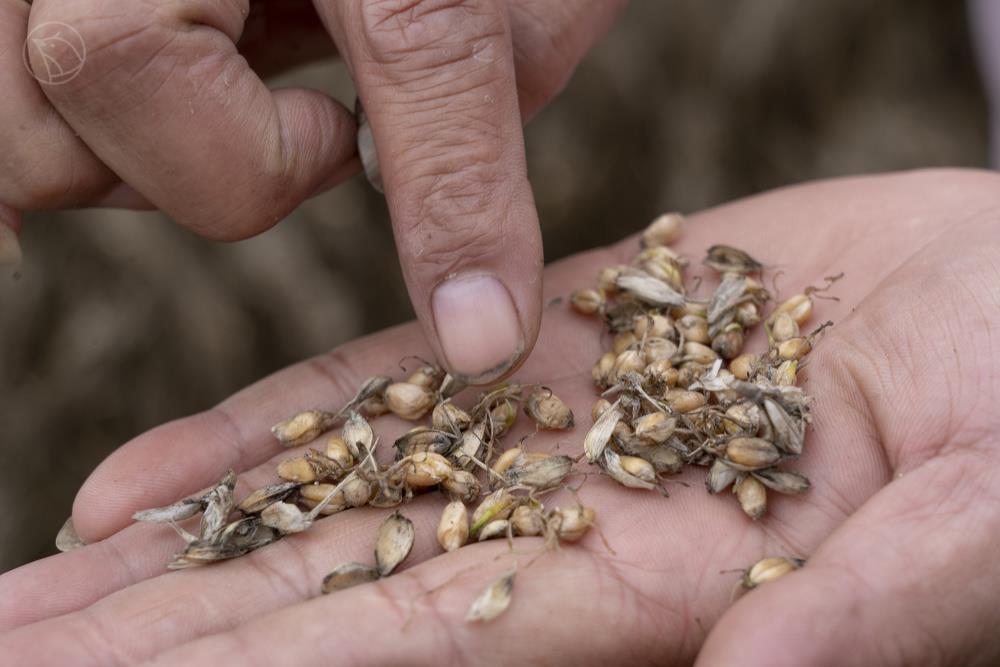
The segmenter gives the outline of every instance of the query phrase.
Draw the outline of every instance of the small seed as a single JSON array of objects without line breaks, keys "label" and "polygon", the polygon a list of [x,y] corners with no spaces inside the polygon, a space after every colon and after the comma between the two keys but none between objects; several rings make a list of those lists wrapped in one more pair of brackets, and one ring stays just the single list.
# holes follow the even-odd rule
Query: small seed
[{"label": "small seed", "polygon": [[667,213],[659,216],[650,223],[643,232],[641,238],[641,244],[643,248],[671,245],[681,236],[685,219],[680,213]]},{"label": "small seed", "polygon": [[576,506],[564,509],[555,508],[552,517],[557,519],[554,527],[554,531],[559,540],[567,542],[575,542],[581,539],[589,530],[595,520],[595,511],[588,507]]},{"label": "small seed", "polygon": [[540,506],[534,505],[520,505],[515,509],[510,518],[509,521],[515,535],[522,536],[539,536],[543,534],[545,530],[545,520],[542,512]]},{"label": "small seed", "polygon": [[515,571],[511,570],[489,584],[472,603],[465,617],[466,622],[489,622],[504,612],[510,605],[513,590]]},{"label": "small seed", "polygon": [[727,433],[754,436],[758,433],[763,416],[759,407],[755,404],[747,402],[739,402],[729,407],[725,413],[727,419],[724,422],[724,428]]},{"label": "small seed", "polygon": [[712,394],[720,405],[727,406],[739,400],[740,396],[736,391],[731,388],[736,378],[728,369],[720,368],[714,379],[709,379],[701,378],[703,384]]},{"label": "small seed", "polygon": [[433,452],[427,451],[414,454],[404,458],[398,464],[405,473],[404,477],[406,485],[413,489],[418,489],[432,487],[451,477],[454,472],[454,468],[446,458]]},{"label": "small seed", "polygon": [[706,482],[709,493],[716,494],[720,493],[731,485],[735,481],[739,474],[737,471],[720,460],[716,459],[710,468]]},{"label": "small seed", "polygon": [[487,540],[506,536],[511,528],[508,519],[495,519],[485,525],[479,530],[477,540],[481,542]]},{"label": "small seed", "polygon": [[600,387],[605,387],[610,384],[614,366],[617,357],[614,353],[609,351],[602,355],[598,361],[594,366],[591,373],[592,378],[595,384]]},{"label": "small seed", "polygon": [[797,294],[777,306],[769,317],[769,321],[773,322],[776,317],[782,313],[788,313],[799,326],[805,324],[811,316],[813,309],[813,303],[811,297],[805,294]]},{"label": "small seed", "polygon": [[260,514],[263,525],[273,528],[284,534],[292,534],[302,532],[309,528],[312,522],[296,505],[280,501],[267,506]]},{"label": "small seed", "polygon": [[333,435],[327,441],[325,449],[325,455],[345,470],[349,469],[354,465],[355,459],[346,441],[341,436]]},{"label": "small seed", "polygon": [[491,467],[492,472],[498,476],[502,477],[506,472],[523,454],[523,450],[518,447],[514,447],[503,452],[496,460]]},{"label": "small seed", "polygon": [[769,557],[761,560],[752,565],[745,573],[742,580],[742,584],[745,589],[749,590],[779,578],[802,567],[805,563],[803,559],[779,557]]},{"label": "small seed", "polygon": [[600,459],[617,425],[625,414],[615,404],[601,415],[588,432],[584,440],[584,449],[588,459],[592,464]]},{"label": "small seed", "polygon": [[442,455],[446,455],[453,450],[455,443],[455,437],[453,433],[434,429],[423,426],[417,426],[401,436],[394,443],[398,459],[422,452],[430,452]]},{"label": "small seed", "polygon": [[789,360],[781,363],[773,372],[773,380],[776,385],[781,386],[794,386],[797,378],[797,370],[798,362],[793,360]]},{"label": "small seed", "polygon": [[664,400],[667,405],[677,412],[683,414],[692,412],[704,406],[707,402],[706,396],[698,392],[681,389],[669,389],[664,395]]},{"label": "small seed", "polygon": [[413,546],[415,531],[412,521],[396,511],[386,518],[378,530],[375,551],[376,568],[380,576],[387,576],[406,558]]},{"label": "small seed", "polygon": [[785,360],[800,360],[811,351],[811,344],[807,338],[801,337],[797,337],[780,343],[777,347],[777,353],[779,358]]},{"label": "small seed", "polygon": [[779,404],[769,398],[764,400],[764,408],[773,432],[773,441],[779,449],[793,455],[800,455],[803,451],[805,423],[792,418]]},{"label": "small seed", "polygon": [[674,335],[673,330],[673,322],[671,318],[658,313],[637,315],[633,318],[633,325],[632,330],[635,336],[640,339],[644,337],[651,338],[662,338]]},{"label": "small seed", "polygon": [[316,471],[309,460],[305,456],[301,456],[281,461],[277,467],[277,472],[278,476],[287,481],[298,483],[310,483],[316,481],[317,477]]},{"label": "small seed", "polygon": [[[314,508],[328,496],[336,488],[336,484],[313,484],[300,487],[300,502],[307,507]],[[334,497],[319,513],[325,516],[328,516],[347,509],[349,506],[344,497],[342,489]]]},{"label": "small seed", "polygon": [[[603,468],[607,475],[620,484],[629,488],[634,488],[652,490],[657,487],[653,482],[655,478],[655,472],[650,463],[637,457],[625,456],[620,456],[612,449],[608,448],[604,452]],[[644,476],[639,476],[624,467],[627,462],[632,469]],[[651,473],[652,479],[647,478]]]},{"label": "small seed", "polygon": [[374,398],[381,397],[388,386],[393,380],[387,376],[373,376],[365,380],[357,394],[352,401],[354,403],[360,403],[370,398]]},{"label": "small seed", "polygon": [[712,350],[718,354],[723,359],[730,360],[737,358],[744,345],[744,335],[742,329],[737,326],[737,328],[728,328],[713,338],[711,346]]},{"label": "small seed", "polygon": [[760,323],[761,319],[760,308],[753,302],[744,303],[737,307],[735,315],[735,321],[744,327],[748,329],[755,326]]},{"label": "small seed", "polygon": [[263,487],[252,492],[238,505],[238,509],[245,514],[252,514],[261,512],[268,506],[273,503],[286,498],[299,487],[299,484],[292,482],[286,482],[284,483],[274,484]]},{"label": "small seed", "polygon": [[437,530],[437,540],[444,550],[450,552],[458,549],[467,542],[469,535],[469,521],[468,512],[464,503],[458,500],[449,503],[443,511]]},{"label": "small seed", "polygon": [[587,288],[583,288],[573,292],[570,298],[570,305],[578,312],[585,315],[591,315],[597,313],[604,307],[605,301],[603,294],[599,290]]},{"label": "small seed", "polygon": [[322,593],[327,594],[369,582],[376,581],[379,577],[378,571],[370,566],[354,562],[349,562],[341,565],[324,577],[322,585]]},{"label": "small seed", "polygon": [[539,429],[548,430],[560,430],[572,427],[574,423],[573,414],[569,407],[557,396],[546,388],[540,387],[530,393],[525,402],[525,412],[536,424]]},{"label": "small seed", "polygon": [[611,407],[611,403],[605,399],[600,398],[592,405],[591,415],[592,421],[597,421],[604,412]]},{"label": "small seed", "polygon": [[375,418],[387,414],[389,410],[384,401],[383,397],[379,396],[373,396],[359,403],[359,411],[369,418]]},{"label": "small seed", "polygon": [[630,442],[635,438],[634,433],[631,427],[623,421],[619,421],[615,426],[612,432],[612,436],[620,442]]},{"label": "small seed", "polygon": [[533,460],[526,457],[522,460],[517,461],[506,473],[505,478],[508,484],[514,486],[527,486],[539,491],[555,487],[563,481],[572,469],[573,461],[570,457],[562,455],[544,455]]},{"label": "small seed", "polygon": [[445,375],[443,369],[435,365],[431,365],[427,364],[417,369],[407,378],[406,382],[432,391],[437,389],[440,385]]},{"label": "small seed", "polygon": [[634,435],[638,438],[653,443],[657,444],[666,442],[674,432],[676,428],[676,420],[663,412],[656,412],[640,417],[633,422]]},{"label": "small seed", "polygon": [[614,364],[614,368],[611,374],[611,381],[616,383],[621,381],[630,373],[641,373],[644,369],[646,364],[641,353],[636,350],[627,350],[617,356]]},{"label": "small seed", "polygon": [[703,317],[698,315],[688,314],[676,321],[675,326],[686,342],[687,341],[704,344],[710,344],[711,340],[708,321]]},{"label": "small seed", "polygon": [[767,506],[767,496],[766,489],[763,484],[753,477],[749,475],[745,475],[736,482],[734,490],[743,511],[752,519],[756,520],[763,516],[766,512]]},{"label": "small seed", "polygon": [[693,384],[703,375],[707,372],[708,367],[702,364],[690,361],[682,363],[678,369],[678,374],[677,387],[689,387]]},{"label": "small seed", "polygon": [[287,447],[293,447],[303,445],[319,437],[325,427],[329,414],[318,410],[308,410],[299,413],[288,419],[278,423],[271,429],[273,434],[281,444]]},{"label": "small seed", "polygon": [[205,509],[205,504],[202,499],[188,498],[164,507],[148,509],[136,512],[132,518],[137,521],[156,523],[168,523],[181,521],[194,516]]},{"label": "small seed", "polygon": [[708,304],[691,301],[687,301],[679,306],[672,307],[670,314],[676,321],[686,316],[692,316],[707,320]]},{"label": "small seed", "polygon": [[[330,515],[351,507],[359,507],[368,503],[372,493],[372,488],[370,483],[358,477],[354,477],[345,481],[331,502],[320,513],[324,515]],[[299,492],[302,503],[309,507],[315,507],[327,497],[338,486],[333,484],[313,484],[300,487]]]},{"label": "small seed", "polygon": [[465,470],[458,469],[453,471],[451,478],[445,480],[441,483],[441,487],[448,496],[454,500],[461,500],[462,502],[469,503],[475,502],[479,497],[481,493],[481,488],[479,482],[473,473]]},{"label": "small seed", "polygon": [[506,434],[516,421],[517,417],[517,408],[515,403],[510,400],[504,400],[499,403],[490,410],[490,416],[494,438],[498,438]]},{"label": "small seed", "polygon": [[617,279],[621,274],[625,267],[606,267],[601,269],[597,276],[597,284],[600,291],[605,294],[612,294],[618,291],[617,284]]},{"label": "small seed", "polygon": [[673,342],[664,338],[647,338],[642,350],[644,360],[647,365],[659,361],[670,361],[678,354],[678,346]]},{"label": "small seed", "polygon": [[357,459],[361,458],[363,452],[370,451],[374,445],[375,437],[372,427],[367,420],[356,411],[351,411],[348,416],[342,428],[341,437],[347,445],[352,456]]},{"label": "small seed", "polygon": [[342,488],[342,492],[344,500],[349,507],[359,507],[364,505],[370,501],[372,493],[372,484],[366,480],[356,477],[345,482]]},{"label": "small seed", "polygon": [[444,401],[438,403],[433,410],[432,415],[432,426],[434,430],[456,433],[464,430],[470,426],[472,422],[471,416],[466,412],[449,401]]},{"label": "small seed", "polygon": [[647,379],[654,384],[666,387],[671,387],[676,385],[679,379],[679,371],[673,367],[669,360],[659,360],[648,364],[645,370],[644,374]]},{"label": "small seed", "polygon": [[772,468],[754,471],[752,475],[767,487],[780,493],[794,495],[804,493],[811,488],[811,484],[808,478],[802,474],[791,471],[783,471]]},{"label": "small seed", "polygon": [[682,470],[684,463],[684,459],[678,451],[669,445],[663,444],[646,448],[641,454],[642,458],[650,462],[656,473],[674,474],[678,473]]},{"label": "small seed", "polygon": [[691,341],[687,341],[683,347],[683,360],[710,366],[719,356],[709,347],[703,344]]},{"label": "small seed", "polygon": [[631,269],[617,277],[616,282],[618,289],[627,293],[645,303],[656,307],[679,306],[685,303],[684,296],[672,288],[669,284],[642,271]]},{"label": "small seed", "polygon": [[623,331],[614,335],[612,348],[615,354],[619,354],[633,347],[637,343],[638,339],[634,333],[630,331]]},{"label": "small seed", "polygon": [[772,340],[779,343],[795,338],[800,337],[800,331],[799,326],[790,314],[786,312],[776,314],[770,327]]},{"label": "small seed", "polygon": [[656,481],[656,474],[653,465],[648,461],[642,458],[633,456],[621,456],[620,461],[622,468],[631,475],[646,482],[653,483]]},{"label": "small seed", "polygon": [[682,294],[685,292],[683,275],[680,269],[673,261],[657,258],[653,258],[640,262],[639,267],[646,273],[664,282],[677,292]]},{"label": "small seed", "polygon": [[772,443],[760,438],[742,437],[737,437],[730,440],[726,447],[726,458],[730,462],[749,469],[757,469],[771,466],[778,462],[781,458],[779,450]]},{"label": "small seed", "polygon": [[763,265],[745,252],[733,247],[719,244],[711,246],[703,263],[715,269],[721,273],[732,272],[744,274],[758,272],[763,269]]},{"label": "small seed", "polygon": [[508,518],[517,504],[517,500],[506,488],[501,488],[483,500],[473,513],[471,521],[470,536],[476,536],[483,526],[493,520]]},{"label": "small seed", "polygon": [[77,549],[87,544],[77,535],[73,521],[71,516],[64,523],[57,535],[55,541],[56,548],[61,552],[66,552]]},{"label": "small seed", "polygon": [[457,466],[462,469],[467,470],[476,465],[475,461],[479,460],[481,453],[485,446],[487,424],[483,421],[479,421],[463,433],[457,448],[451,455]]},{"label": "small seed", "polygon": [[729,369],[737,379],[747,381],[752,377],[760,363],[758,355],[752,354],[743,354],[731,360],[729,364]]},{"label": "small seed", "polygon": [[387,406],[391,412],[404,419],[411,420],[417,420],[424,416],[435,404],[435,396],[433,391],[423,386],[407,382],[390,384],[386,389],[384,399]]}]

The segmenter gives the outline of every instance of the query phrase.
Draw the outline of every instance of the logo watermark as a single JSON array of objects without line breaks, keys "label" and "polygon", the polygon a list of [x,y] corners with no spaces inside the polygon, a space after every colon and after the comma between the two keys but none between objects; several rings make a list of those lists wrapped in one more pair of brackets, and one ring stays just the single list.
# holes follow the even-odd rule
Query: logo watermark
[{"label": "logo watermark", "polygon": [[24,43],[23,58],[25,66],[35,79],[45,85],[62,85],[71,81],[79,75],[83,68],[86,60],[86,46],[82,37],[72,26],[58,22],[46,22],[35,27],[28,35]]}]

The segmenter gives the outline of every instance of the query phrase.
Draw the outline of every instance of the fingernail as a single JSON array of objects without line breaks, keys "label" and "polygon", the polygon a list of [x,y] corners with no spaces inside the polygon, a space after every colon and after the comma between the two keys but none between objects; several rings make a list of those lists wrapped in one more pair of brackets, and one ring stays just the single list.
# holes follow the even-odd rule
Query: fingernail
[{"label": "fingernail", "polygon": [[17,235],[14,230],[0,221],[0,266],[7,267],[15,267],[21,264],[22,258],[22,252],[20,243]]},{"label": "fingernail", "polygon": [[451,278],[437,287],[432,298],[432,309],[438,335],[448,368],[455,375],[469,384],[484,384],[502,376],[515,365],[522,355],[524,348],[518,314],[509,292],[503,284],[493,276],[481,274]]}]

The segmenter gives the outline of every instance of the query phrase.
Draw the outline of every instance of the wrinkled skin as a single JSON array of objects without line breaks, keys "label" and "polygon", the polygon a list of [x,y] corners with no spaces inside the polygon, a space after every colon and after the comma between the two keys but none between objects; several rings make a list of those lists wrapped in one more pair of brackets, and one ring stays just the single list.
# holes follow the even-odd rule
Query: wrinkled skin
[{"label": "wrinkled skin", "polygon": [[[284,458],[267,427],[301,407],[342,402],[367,375],[389,371],[405,355],[427,353],[416,325],[409,324],[366,338],[268,377],[208,412],[165,425],[127,443],[98,468],[77,497],[73,517],[90,546],[24,566],[0,578],[0,653],[29,664],[120,664],[156,657],[163,664],[253,663],[285,664],[334,655],[339,664],[622,664],[777,665],[994,665],[1000,654],[994,629],[1000,618],[1000,441],[1000,176],[978,172],[940,171],[840,180],[782,190],[694,215],[678,248],[695,259],[714,241],[738,245],[782,273],[777,283],[784,297],[841,270],[847,275],[831,291],[840,301],[818,301],[813,322],[835,321],[810,357],[803,384],[815,398],[815,421],[797,468],[813,479],[814,489],[802,498],[774,497],[768,517],[755,523],[743,516],[733,498],[706,495],[702,469],[686,472],[668,497],[620,488],[605,478],[590,477],[580,492],[615,553],[608,553],[596,532],[527,566],[541,541],[518,539],[514,556],[503,541],[473,545],[441,556],[433,531],[445,500],[434,493],[402,508],[416,525],[417,544],[398,575],[329,596],[316,597],[322,576],[345,560],[369,561],[375,533],[387,510],[356,510],[322,520],[314,529],[232,562],[184,572],[165,573],[164,562],[180,545],[168,527],[129,525],[133,510],[168,503],[211,484],[231,465],[243,474],[236,495],[274,480],[274,460]],[[578,452],[595,395],[588,374],[602,347],[601,324],[570,312],[564,302],[546,306],[538,347],[516,378],[546,383],[576,411],[578,427],[571,433],[536,435],[528,446]],[[637,251],[634,238],[613,247],[581,254],[546,269],[546,301],[591,283],[598,268],[625,260]],[[516,560],[521,565],[510,610],[489,625],[466,625],[461,618],[478,592]],[[737,569],[768,555],[809,556],[805,569],[730,601]],[[383,418],[375,428],[388,441],[403,425]],[[546,500],[567,505],[573,499],[563,494]]]},{"label": "wrinkled skin", "polygon": [[[535,343],[541,312],[542,246],[524,152],[522,124],[558,94],[583,56],[614,22],[626,0],[229,0],[0,0],[0,107],[0,266],[21,258],[17,237],[24,211],[91,206],[157,208],[187,228],[209,238],[237,240],[268,230],[305,200],[346,180],[360,168],[355,112],[320,91],[304,88],[270,88],[262,77],[336,53],[343,57],[367,116],[394,229],[397,250],[416,316],[435,355],[453,372],[476,384],[487,384],[515,368]],[[47,74],[50,62],[75,66],[85,48],[84,63],[75,76],[55,86],[35,79],[21,61],[25,53],[34,73]],[[493,297],[492,318],[463,319],[470,331],[436,324]],[[83,44],[70,53],[64,33]]]}]

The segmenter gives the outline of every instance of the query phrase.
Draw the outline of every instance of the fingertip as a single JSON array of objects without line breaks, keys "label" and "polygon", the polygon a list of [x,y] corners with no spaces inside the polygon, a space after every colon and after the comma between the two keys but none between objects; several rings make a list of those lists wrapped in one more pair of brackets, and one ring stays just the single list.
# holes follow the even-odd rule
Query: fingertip
[{"label": "fingertip", "polygon": [[191,434],[200,430],[206,434],[201,442],[207,441],[213,434],[213,421],[204,413],[158,427],[126,443],[98,465],[80,488],[74,500],[72,518],[79,537],[89,544],[107,538],[133,523],[132,515],[137,511],[169,504],[202,488],[229,463],[213,460],[212,447],[199,447],[194,444]]},{"label": "fingertip", "polygon": [[521,319],[508,287],[494,275],[474,273],[449,277],[434,290],[432,297],[432,313],[445,365],[453,375],[467,384],[478,385],[489,383],[507,374],[515,368],[524,356],[526,345]]}]

